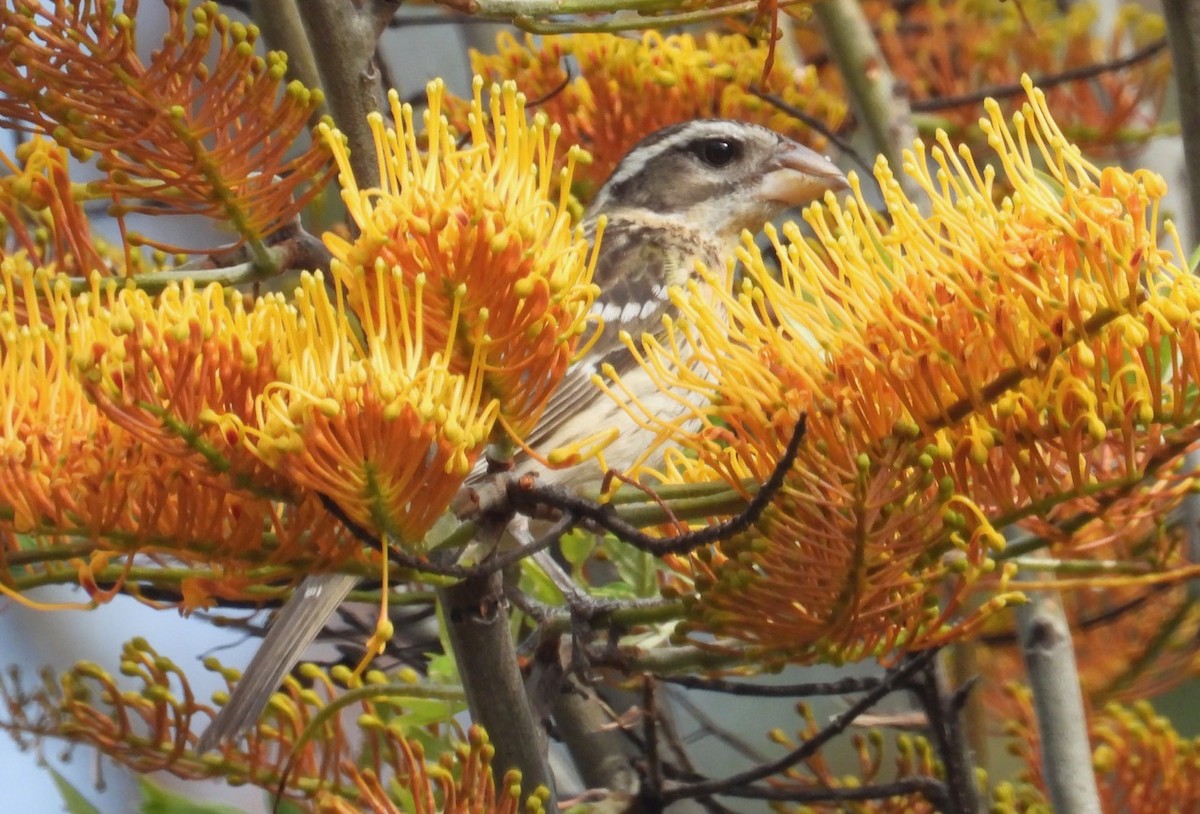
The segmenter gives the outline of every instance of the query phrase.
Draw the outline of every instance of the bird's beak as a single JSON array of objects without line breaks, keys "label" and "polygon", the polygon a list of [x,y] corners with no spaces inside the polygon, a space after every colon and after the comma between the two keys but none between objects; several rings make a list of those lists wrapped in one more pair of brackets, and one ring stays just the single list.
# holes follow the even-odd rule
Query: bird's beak
[{"label": "bird's beak", "polygon": [[801,205],[818,199],[827,191],[836,192],[850,187],[844,174],[830,159],[800,145],[792,145],[777,157],[774,168],[765,175],[762,192],[767,199],[789,206]]}]

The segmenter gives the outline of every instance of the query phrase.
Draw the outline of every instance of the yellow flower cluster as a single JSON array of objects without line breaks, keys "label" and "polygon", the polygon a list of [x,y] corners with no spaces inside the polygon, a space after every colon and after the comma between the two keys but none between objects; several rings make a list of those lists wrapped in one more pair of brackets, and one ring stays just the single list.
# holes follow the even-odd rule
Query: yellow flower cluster
[{"label": "yellow flower cluster", "polygon": [[523,98],[512,83],[493,89],[486,114],[481,95],[484,81],[477,77],[467,123],[470,143],[461,148],[441,111],[444,90],[440,80],[431,83],[421,146],[410,107],[390,93],[391,111],[400,131],[385,131],[381,116],[372,116],[384,190],[360,190],[354,181],[341,139],[327,136],[341,172],[343,199],[362,234],[353,243],[330,234],[325,241],[335,257],[331,271],[365,326],[366,335],[381,340],[422,362],[439,358],[485,401],[495,399],[504,424],[519,438],[532,428],[572,357],[594,295],[587,245],[580,228],[572,226],[565,192],[551,193],[573,172],[577,151],[569,149],[565,168],[556,172],[553,162],[560,129],[540,114],[527,123]]},{"label": "yellow flower cluster", "polygon": [[[51,137],[80,161],[95,157],[100,176],[87,184],[87,194],[108,202],[128,247],[135,244],[126,220],[127,213],[204,215],[219,220],[244,240],[257,241],[288,224],[324,186],[329,174],[328,155],[316,145],[294,149],[322,101],[321,93],[286,80],[287,62],[283,53],[256,54],[257,28],[226,18],[216,2],[165,3],[165,38],[149,55],[134,23],[136,3],[42,3],[35,0],[13,0],[0,5],[0,74],[3,78],[0,120]],[[178,249],[140,236],[138,241],[169,252]],[[131,137],[130,121],[138,122],[136,137]],[[70,81],[64,81],[64,66],[70,66]]]},{"label": "yellow flower cluster", "polygon": [[[1041,93],[1026,84],[1031,102],[1007,124],[994,103],[982,124],[1013,194],[996,200],[996,172],[941,136],[931,152],[918,142],[904,168],[929,195],[927,209],[906,198],[884,164],[877,169],[891,226],[883,229],[856,191],[856,198],[809,216],[818,246],[808,243],[793,223],[770,235],[783,269],[777,280],[750,240],[740,254],[748,279],[714,308],[689,292],[674,293],[683,316],[646,365],[666,386],[692,387],[712,401],[703,430],[685,443],[693,454],[675,457],[665,476],[672,481],[766,479],[800,411],[809,413],[809,436],[793,473],[754,533],[675,565],[695,586],[694,626],[797,653],[849,658],[961,636],[1005,600],[1001,590],[986,608],[963,612],[968,587],[993,567],[988,552],[1002,543],[994,528],[1031,516],[1047,517],[1110,489],[1112,501],[1145,499],[1133,487],[1193,441],[1200,405],[1189,394],[1200,381],[1200,285],[1158,247],[1156,203],[1165,189],[1157,175],[1093,168],[1056,129]],[[664,360],[707,367],[712,382],[666,375]]]},{"label": "yellow flower cluster", "polygon": [[[396,108],[399,134],[375,122],[386,189],[360,191],[349,173],[340,135],[326,131],[343,172],[344,196],[362,233],[354,243],[330,236],[333,280],[306,274],[290,300],[273,294],[248,305],[240,294],[219,287],[171,286],[158,297],[93,275],[89,290],[77,295],[53,267],[37,268],[25,252],[4,257],[0,270],[0,542],[16,547],[16,533],[29,533],[49,547],[72,535],[96,541],[82,578],[93,588],[112,551],[160,551],[186,562],[244,564],[329,564],[360,553],[321,502],[331,498],[354,522],[416,548],[466,476],[500,421],[518,437],[531,427],[572,357],[593,297],[588,248],[579,229],[572,227],[563,196],[550,196],[550,185],[570,178],[551,169],[555,133],[542,119],[529,124],[515,88],[494,89],[487,109],[477,83],[471,140],[457,146],[437,112],[442,87],[434,84],[422,150],[409,108]],[[249,584],[216,574],[183,587],[193,605],[215,592],[238,593]]]}]

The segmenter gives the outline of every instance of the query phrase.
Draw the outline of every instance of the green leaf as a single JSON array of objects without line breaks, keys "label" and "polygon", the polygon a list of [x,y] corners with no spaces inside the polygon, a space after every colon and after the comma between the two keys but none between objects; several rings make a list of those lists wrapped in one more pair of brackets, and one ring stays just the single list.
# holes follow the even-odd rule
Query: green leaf
[{"label": "green leaf", "polygon": [[100,814],[99,810],[94,806],[64,777],[52,768],[48,770],[62,798],[68,814]]},{"label": "green leaf", "polygon": [[169,791],[143,777],[138,780],[142,795],[141,814],[246,814],[242,810],[224,804],[214,803],[198,802]]},{"label": "green leaf", "polygon": [[562,593],[548,575],[543,571],[541,567],[530,559],[526,559],[521,562],[521,573],[520,588],[529,596],[539,602],[547,604],[558,604],[562,602]]},{"label": "green leaf", "polygon": [[596,546],[596,535],[583,529],[576,529],[560,538],[560,549],[565,560],[575,569],[579,568],[593,552]]},{"label": "green leaf", "polygon": [[652,598],[658,595],[657,573],[664,567],[659,560],[648,553],[607,536],[603,545],[604,556],[616,569],[619,578],[597,589],[596,594],[610,598]]},{"label": "green leaf", "polygon": [[402,711],[398,717],[407,730],[445,722],[463,709],[464,705],[455,703],[441,699],[430,699],[411,697],[406,697],[401,703]]}]

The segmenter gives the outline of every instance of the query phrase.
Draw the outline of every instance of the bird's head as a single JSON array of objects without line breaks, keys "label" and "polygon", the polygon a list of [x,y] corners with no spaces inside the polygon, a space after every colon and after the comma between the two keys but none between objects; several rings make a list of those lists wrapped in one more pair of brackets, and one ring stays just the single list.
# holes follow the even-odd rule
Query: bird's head
[{"label": "bird's head", "polygon": [[641,210],[676,219],[720,241],[732,240],[744,229],[756,230],[788,208],[819,199],[825,191],[845,189],[848,185],[843,174],[831,160],[763,126],[732,120],[695,120],[664,128],[643,139],[627,153],[597,195],[590,208],[594,212],[616,212],[620,210]]}]

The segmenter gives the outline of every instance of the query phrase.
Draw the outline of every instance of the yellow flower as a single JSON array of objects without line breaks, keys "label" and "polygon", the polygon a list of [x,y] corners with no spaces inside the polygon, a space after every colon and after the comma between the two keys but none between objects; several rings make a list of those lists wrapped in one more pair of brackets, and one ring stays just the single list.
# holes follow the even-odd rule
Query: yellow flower
[{"label": "yellow flower", "polygon": [[926,209],[907,199],[884,163],[877,170],[891,227],[884,230],[860,197],[808,214],[819,246],[807,243],[793,223],[770,235],[783,268],[777,280],[749,240],[740,254],[748,279],[715,309],[691,292],[674,293],[682,314],[670,340],[652,354],[646,368],[665,371],[664,358],[708,369],[711,382],[659,373],[663,386],[692,387],[711,401],[703,429],[683,442],[692,454],[673,457],[665,476],[673,481],[766,479],[799,413],[809,412],[809,434],[797,465],[755,532],[675,565],[696,588],[693,626],[795,653],[847,658],[960,638],[1005,601],[1004,582],[984,609],[963,610],[969,587],[994,567],[989,552],[1002,543],[994,528],[1026,518],[1069,515],[1106,490],[1118,500],[1148,474],[1158,474],[1195,439],[1200,406],[1186,394],[1198,384],[1200,286],[1158,244],[1156,206],[1166,188],[1156,175],[1092,167],[1056,129],[1041,94],[1027,84],[1030,102],[1007,124],[993,102],[982,124],[1013,193],[995,201],[996,173],[941,136],[931,152],[918,142],[904,166],[931,199]]},{"label": "yellow flower", "polygon": [[483,396],[481,366],[477,360],[463,374],[451,370],[451,357],[436,353],[425,358],[419,322],[414,333],[385,326],[404,326],[410,313],[423,307],[420,290],[406,291],[403,278],[377,266],[375,271],[381,303],[397,302],[402,310],[369,332],[365,344],[356,337],[355,322],[342,303],[331,302],[322,276],[305,275],[292,306],[277,297],[262,301],[254,316],[282,327],[279,381],[269,384],[258,399],[255,426],[247,435],[257,454],[296,487],[332,498],[351,518],[366,528],[390,533],[399,544],[416,547],[450,501],[487,442],[497,413],[497,401]]},{"label": "yellow flower", "polygon": [[443,86],[440,80],[430,83],[426,130],[419,140],[411,106],[400,104],[394,91],[389,98],[397,131],[386,130],[381,116],[372,116],[384,189],[358,189],[341,138],[324,130],[339,167],[344,200],[361,233],[353,243],[329,233],[324,240],[335,257],[331,271],[361,319],[368,342],[409,343],[416,360],[440,358],[448,371],[467,377],[483,402],[495,399],[502,423],[519,439],[532,429],[572,358],[594,295],[587,246],[580,229],[571,225],[565,193],[551,194],[552,186],[569,187],[576,152],[570,149],[565,169],[556,173],[553,163],[559,130],[540,115],[527,122],[523,98],[511,83],[492,89],[487,108],[482,99],[483,80],[477,78],[468,120],[469,142],[461,146],[441,113]]},{"label": "yellow flower", "polygon": [[[228,304],[219,288],[168,290],[160,301],[94,276],[89,291],[73,297],[67,278],[31,264],[23,253],[0,261],[0,537],[11,543],[14,532],[28,535],[22,545],[46,550],[45,561],[27,564],[12,580],[77,576],[95,599],[106,599],[115,591],[98,589],[98,582],[121,584],[121,562],[110,564],[111,552],[169,553],[177,562],[214,563],[312,562],[346,555],[345,534],[312,495],[300,495],[243,447],[239,436],[205,424],[202,416],[217,408],[253,414],[255,393],[274,377],[267,335],[247,340],[242,310]],[[289,494],[296,503],[279,504],[262,493]],[[55,549],[70,544],[78,551],[67,561]],[[239,594],[236,578],[222,592]]]}]

